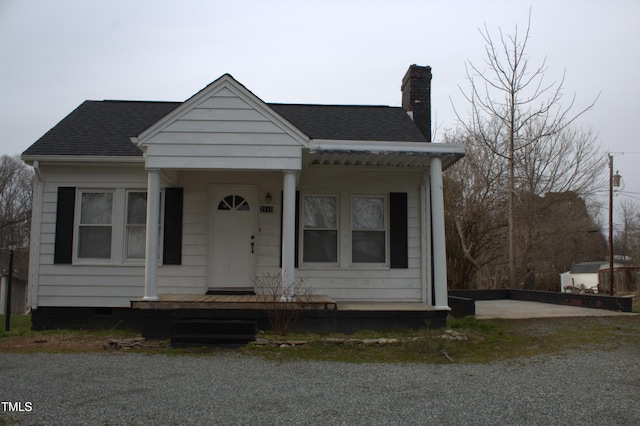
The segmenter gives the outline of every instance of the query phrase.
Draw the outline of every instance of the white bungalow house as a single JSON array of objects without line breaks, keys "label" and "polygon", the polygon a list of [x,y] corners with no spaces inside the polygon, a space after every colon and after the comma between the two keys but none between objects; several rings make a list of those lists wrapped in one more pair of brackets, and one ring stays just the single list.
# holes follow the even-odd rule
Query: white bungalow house
[{"label": "white bungalow house", "polygon": [[35,169],[29,289],[34,325],[41,328],[55,324],[54,318],[82,316],[81,312],[108,315],[130,309],[133,300],[157,301],[164,295],[201,295],[219,292],[252,293],[256,276],[281,273],[285,286],[301,278],[315,291],[338,302],[400,302],[426,305],[434,310],[448,310],[442,179],[442,171],[464,155],[463,145],[431,143],[430,94],[431,68],[412,65],[402,80],[402,107],[347,105],[280,104],[266,103],[226,73],[184,102],[85,101],[21,155]]}]

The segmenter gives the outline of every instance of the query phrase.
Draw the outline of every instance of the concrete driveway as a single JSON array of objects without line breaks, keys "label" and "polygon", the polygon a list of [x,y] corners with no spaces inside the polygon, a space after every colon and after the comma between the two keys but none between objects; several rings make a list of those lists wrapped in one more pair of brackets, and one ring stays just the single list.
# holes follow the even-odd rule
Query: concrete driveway
[{"label": "concrete driveway", "polygon": [[476,300],[475,305],[477,319],[501,318],[510,319],[542,318],[555,317],[605,316],[637,315],[633,313],[620,312],[601,309],[588,308],[553,304],[535,302],[512,300]]}]

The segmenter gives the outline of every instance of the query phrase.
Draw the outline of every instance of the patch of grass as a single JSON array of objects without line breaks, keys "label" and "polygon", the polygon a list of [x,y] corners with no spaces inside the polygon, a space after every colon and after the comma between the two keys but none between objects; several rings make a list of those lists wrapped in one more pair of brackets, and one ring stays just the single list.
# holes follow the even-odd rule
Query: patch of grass
[{"label": "patch of grass", "polygon": [[19,352],[23,353],[42,352],[93,352],[101,350],[106,346],[107,339],[112,338],[120,339],[139,336],[139,332],[129,330],[115,329],[85,330],[73,330],[63,329],[36,331],[31,329],[31,315],[11,315],[10,331],[5,331],[5,316],[1,315],[0,320],[2,327],[0,334],[0,352]]},{"label": "patch of grass", "polygon": [[632,296],[632,312],[640,314],[640,293],[636,293],[636,294]]},{"label": "patch of grass", "polygon": [[32,336],[53,335],[73,333],[80,333],[86,335],[100,336],[103,335],[107,336],[114,335],[130,337],[140,333],[135,332],[137,331],[116,328],[106,329],[98,329],[76,330],[63,329],[43,330],[37,331],[31,329],[31,315],[11,315],[10,322],[10,331],[5,331],[5,315],[0,315],[1,328],[0,333],[0,338],[15,336]]},{"label": "patch of grass", "polygon": [[5,315],[0,315],[0,320],[2,328],[0,332],[0,338],[15,336],[49,336],[75,334],[87,336],[100,337],[133,337],[140,334],[136,331],[116,328],[106,329],[98,329],[76,330],[62,329],[44,330],[36,331],[31,329],[31,315],[11,315],[10,322],[10,331],[5,331]]},{"label": "patch of grass", "polygon": [[[447,327],[466,337],[466,341],[443,338],[444,330],[396,330],[388,332],[363,332],[348,336],[332,335],[288,335],[289,342],[299,340],[309,342],[304,346],[266,347],[249,345],[240,349],[241,353],[260,356],[273,360],[317,360],[351,362],[430,363],[488,363],[512,359],[524,358],[539,355],[554,355],[576,350],[614,349],[623,344],[640,345],[640,317],[631,316],[627,317],[604,317],[558,318],[527,320],[477,320],[472,317],[449,321]],[[378,338],[383,337],[400,340],[394,344],[326,343],[325,337]]]},{"label": "patch of grass", "polygon": [[[365,363],[485,363],[516,359],[524,359],[532,356],[561,354],[576,350],[581,351],[614,349],[623,345],[634,345],[640,347],[640,316],[555,318],[516,320],[480,320],[470,317],[448,321],[446,329],[453,330],[451,334],[442,329],[423,329],[419,330],[397,329],[384,332],[365,330],[352,334],[290,334],[285,337],[262,332],[258,337],[271,341],[306,342],[301,345],[289,345],[285,347],[248,345],[231,349],[202,347],[198,348],[176,349],[166,347],[166,341],[154,348],[134,348],[133,352],[150,354],[208,356],[224,353],[229,353],[263,357],[274,361],[311,360]],[[34,331],[30,329],[30,316],[12,316],[11,332],[0,332],[0,352],[93,352],[105,350],[105,344],[108,338],[123,338],[140,336],[136,331],[116,330],[60,330]],[[396,339],[394,344],[364,343],[363,340],[379,338]],[[326,338],[345,339],[342,343],[329,342]],[[465,340],[455,340],[456,336],[464,336]]]},{"label": "patch of grass", "polygon": [[11,315],[10,320],[10,331],[5,331],[6,319],[6,315],[0,315],[0,338],[8,336],[20,336],[29,335],[31,332],[31,315]]}]

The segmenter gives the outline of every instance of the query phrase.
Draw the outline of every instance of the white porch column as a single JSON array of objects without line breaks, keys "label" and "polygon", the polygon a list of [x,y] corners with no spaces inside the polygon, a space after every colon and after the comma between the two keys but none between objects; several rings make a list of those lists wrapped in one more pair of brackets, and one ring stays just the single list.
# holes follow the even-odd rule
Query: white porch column
[{"label": "white porch column", "polygon": [[430,191],[428,174],[425,170],[420,187],[420,212],[421,234],[420,244],[421,250],[421,283],[422,303],[430,305],[433,305],[432,288],[432,265],[430,261],[432,252],[431,247],[431,236]]},{"label": "white porch column", "polygon": [[157,291],[158,244],[158,230],[160,206],[160,171],[157,169],[149,169],[148,174],[147,203],[146,230],[145,261],[145,294],[143,299],[151,301],[158,300]]},{"label": "white porch column", "polygon": [[433,262],[434,306],[438,309],[448,309],[447,288],[446,253],[444,206],[443,192],[442,163],[440,157],[433,157],[430,163],[431,201],[431,215],[433,250],[432,256]]},{"label": "white porch column", "polygon": [[42,220],[42,209],[44,188],[44,184],[39,165],[39,161],[34,161],[33,164],[34,173],[33,178],[33,187],[31,225],[31,231],[28,279],[28,305],[33,309],[37,309],[38,303],[40,268],[40,263],[41,257],[39,248],[41,240]]},{"label": "white porch column", "polygon": [[283,289],[283,297],[287,299],[293,296],[292,292],[295,279],[295,235],[296,231],[295,226],[296,171],[284,171],[283,190],[283,209],[282,213],[283,217],[282,221],[283,225],[282,258],[282,268],[281,272]]}]

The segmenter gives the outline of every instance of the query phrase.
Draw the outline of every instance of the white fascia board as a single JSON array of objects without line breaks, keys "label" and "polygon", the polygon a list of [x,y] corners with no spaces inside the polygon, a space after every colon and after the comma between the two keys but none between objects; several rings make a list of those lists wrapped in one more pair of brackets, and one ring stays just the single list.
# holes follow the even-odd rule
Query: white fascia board
[{"label": "white fascia board", "polygon": [[379,141],[356,141],[334,140],[312,139],[309,144],[309,153],[325,151],[362,152],[378,153],[382,154],[387,153],[394,153],[421,154],[431,156],[456,156],[463,157],[465,152],[464,144],[441,143],[413,142]]},{"label": "white fascia board", "polygon": [[85,165],[96,164],[144,164],[146,158],[142,156],[91,156],[69,155],[39,155],[35,156],[31,155],[22,155],[22,160],[29,164],[32,164],[37,161],[41,165],[46,163],[67,164],[81,164]]}]

